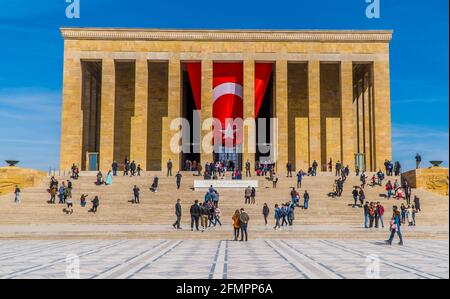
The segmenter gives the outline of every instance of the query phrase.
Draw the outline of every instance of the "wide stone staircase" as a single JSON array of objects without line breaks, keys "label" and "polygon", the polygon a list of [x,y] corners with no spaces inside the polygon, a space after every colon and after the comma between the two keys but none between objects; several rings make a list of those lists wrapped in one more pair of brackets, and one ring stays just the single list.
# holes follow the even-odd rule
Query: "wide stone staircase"
[{"label": "wide stone staircase", "polygon": [[[95,186],[95,173],[82,173],[78,180],[72,180],[73,186],[72,196],[74,204],[74,214],[64,213],[65,205],[47,203],[50,197],[47,191],[49,179],[43,182],[42,186],[23,189],[20,204],[13,204],[13,194],[0,196],[0,238],[79,238],[83,237],[106,238],[229,238],[231,234],[231,216],[236,209],[244,207],[251,218],[249,227],[252,238],[385,238],[388,233],[387,229],[363,229],[363,208],[352,208],[353,199],[351,195],[352,187],[359,184],[359,178],[352,174],[346,181],[342,198],[332,198],[327,195],[332,191],[335,178],[331,173],[322,173],[315,177],[304,177],[300,194],[307,190],[310,195],[309,210],[296,208],[294,226],[275,231],[271,228],[274,223],[273,215],[274,203],[290,202],[290,188],[296,186],[296,178],[287,178],[280,175],[277,189],[272,188],[272,183],[263,177],[251,177],[260,181],[256,193],[256,204],[244,204],[244,189],[219,189],[220,197],[219,207],[222,213],[222,227],[217,227],[203,233],[190,232],[190,222],[189,209],[194,200],[202,201],[206,190],[193,191],[194,179],[199,179],[190,172],[183,172],[181,188],[177,191],[174,177],[167,177],[161,172],[148,172],[139,177],[124,177],[120,175],[113,178],[113,184],[109,186]],[[403,227],[404,234],[411,238],[448,238],[448,218],[449,206],[447,197],[433,194],[427,191],[414,189],[412,194],[420,196],[422,212],[417,213],[417,227]],[[389,222],[392,206],[402,204],[399,200],[386,200],[384,187],[365,186],[366,201],[381,201],[386,208],[385,223]],[[174,207],[177,197],[182,200],[183,213],[182,224],[183,230],[174,230],[171,225],[174,221]],[[90,201],[96,194],[101,199],[97,214],[89,213]],[[270,210],[269,225],[265,227],[262,215],[262,203],[268,203]],[[130,203],[133,196],[132,189],[135,184],[141,189],[140,205]],[[149,190],[155,174],[160,178],[158,192],[154,193]],[[79,203],[81,193],[89,194],[87,207],[82,208]],[[61,183],[69,177],[56,177]],[[385,180],[389,179],[393,181],[396,177],[390,177]]]}]

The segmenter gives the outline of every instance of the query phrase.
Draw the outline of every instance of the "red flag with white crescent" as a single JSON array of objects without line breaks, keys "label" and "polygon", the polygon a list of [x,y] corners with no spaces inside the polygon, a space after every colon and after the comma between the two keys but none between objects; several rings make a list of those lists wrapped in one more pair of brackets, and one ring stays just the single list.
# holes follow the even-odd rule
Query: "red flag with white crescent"
[{"label": "red flag with white crescent", "polygon": [[232,140],[233,145],[241,143],[241,140],[237,140],[237,131],[241,130],[241,128],[235,126],[230,122],[238,118],[243,119],[243,62],[233,63],[223,63],[215,62],[213,65],[213,91],[212,95],[213,107],[213,117],[220,121],[222,128],[222,144],[230,144]]}]

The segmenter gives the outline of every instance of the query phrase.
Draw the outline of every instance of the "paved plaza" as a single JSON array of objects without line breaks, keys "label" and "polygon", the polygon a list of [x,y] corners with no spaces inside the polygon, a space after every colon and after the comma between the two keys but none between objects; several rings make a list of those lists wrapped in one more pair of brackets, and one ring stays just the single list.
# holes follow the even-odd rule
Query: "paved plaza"
[{"label": "paved plaza", "polygon": [[402,247],[396,245],[388,246],[378,241],[350,240],[329,240],[307,239],[305,240],[253,240],[246,243],[223,240],[51,240],[44,241],[28,240],[0,241],[0,278],[121,278],[210,279],[283,278],[290,279],[313,278],[428,278],[432,279],[449,278],[449,240],[410,240]]}]

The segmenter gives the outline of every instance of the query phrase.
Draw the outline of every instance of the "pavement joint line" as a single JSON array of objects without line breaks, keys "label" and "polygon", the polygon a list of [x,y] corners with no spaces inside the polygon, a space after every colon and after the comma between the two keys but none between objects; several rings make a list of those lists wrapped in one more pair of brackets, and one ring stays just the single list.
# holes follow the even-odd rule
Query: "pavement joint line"
[{"label": "pavement joint line", "polygon": [[[142,263],[122,274],[115,278],[127,278],[127,279],[131,278],[143,270],[148,267],[153,263],[167,254],[180,245],[184,241],[176,241],[172,240],[161,246],[165,247],[168,246],[168,248],[166,248],[160,252],[157,252],[162,253],[149,262],[142,266],[141,267]],[[149,257],[152,258],[154,257]]]},{"label": "pavement joint line", "polygon": [[[43,248],[42,244],[30,249],[26,249],[20,250],[16,252],[1,256],[0,261],[21,256],[27,255],[31,253],[37,252],[41,252]],[[55,248],[60,248],[77,243],[78,242],[72,242],[68,244],[65,244],[65,241],[57,241],[59,242],[55,242],[52,244],[46,244],[48,245],[43,247],[48,247],[52,245],[51,249],[53,250],[55,245],[58,246]]]},{"label": "pavement joint line", "polygon": [[273,250],[284,260],[289,264],[299,273],[305,278],[307,279],[312,278],[306,274],[301,267],[298,267],[297,263],[294,261],[287,259],[279,250],[274,247],[274,244],[272,240],[265,240],[265,243]]},{"label": "pavement joint line", "polygon": [[102,272],[91,277],[89,278],[93,279],[110,278],[114,278],[114,274],[120,273],[123,270],[137,262],[138,262],[143,259],[145,259],[148,254],[153,252],[159,249],[169,242],[168,240],[164,240],[154,245],[149,249],[142,251],[136,255],[127,259],[126,260],[107,269]]},{"label": "pavement joint line", "polygon": [[[13,272],[6,275],[2,277],[0,277],[2,279],[8,279],[16,277],[20,275],[26,274],[32,272],[43,269],[64,261],[67,259],[65,257],[50,262],[42,265],[39,265],[24,269]],[[77,255],[78,257],[82,257],[88,255],[93,254],[117,245],[122,244],[126,242],[125,240],[122,240],[96,249],[88,250]]]},{"label": "pavement joint line", "polygon": [[[389,261],[385,259],[380,258],[380,262],[387,265],[404,271],[409,272],[422,277],[424,278],[433,279],[442,279],[442,277],[424,272],[411,267],[408,267],[398,263],[394,263]],[[328,244],[337,248],[339,248],[348,252],[356,254],[362,257],[368,256],[364,254],[357,250],[351,249],[344,246],[331,241],[325,240],[321,240],[322,243]]]},{"label": "pavement joint line", "polygon": [[322,272],[330,278],[339,279],[345,279],[345,277],[339,273],[338,273],[322,263],[301,252],[296,248],[295,247],[284,240],[280,240],[281,243],[288,247],[301,259],[309,264],[310,264],[320,271]]}]

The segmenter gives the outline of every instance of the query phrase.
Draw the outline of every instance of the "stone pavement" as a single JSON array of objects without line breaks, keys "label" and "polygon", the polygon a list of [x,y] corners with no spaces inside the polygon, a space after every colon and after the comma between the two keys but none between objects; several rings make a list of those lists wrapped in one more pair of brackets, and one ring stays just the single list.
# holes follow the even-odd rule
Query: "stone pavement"
[{"label": "stone pavement", "polygon": [[285,278],[289,279],[310,278],[435,278],[449,278],[449,240],[407,240],[405,246],[388,246],[378,241],[360,240],[340,240],[330,239],[274,240],[252,240],[248,242],[236,242],[225,240],[48,240],[44,241],[28,240],[0,241],[0,278],[136,278],[163,278],[176,279],[185,278],[208,279]]}]

